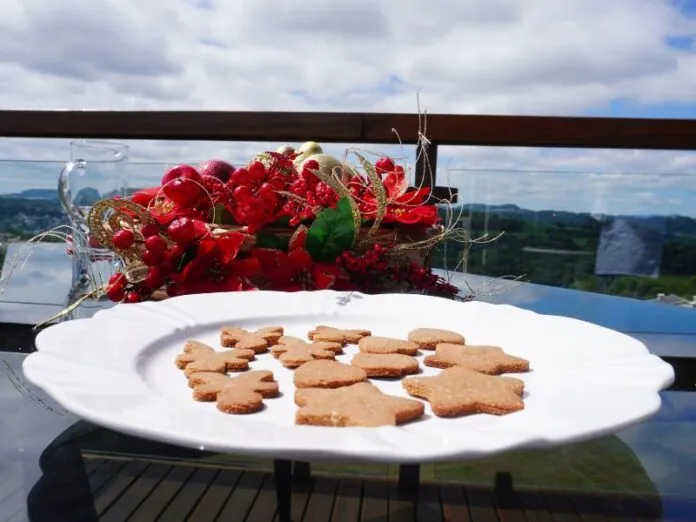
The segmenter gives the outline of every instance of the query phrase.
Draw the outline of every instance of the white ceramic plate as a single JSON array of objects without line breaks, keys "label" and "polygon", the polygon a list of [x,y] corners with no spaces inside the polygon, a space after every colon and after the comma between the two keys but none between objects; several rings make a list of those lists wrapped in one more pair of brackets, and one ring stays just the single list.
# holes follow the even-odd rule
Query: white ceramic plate
[{"label": "white ceramic plate", "polygon": [[[541,315],[511,306],[476,302],[462,303],[416,295],[393,294],[373,296],[322,291],[293,293],[265,292],[226,293],[185,296],[154,303],[122,305],[97,313],[93,318],[62,323],[42,331],[36,339],[38,351],[25,358],[24,375],[76,415],[100,425],[134,435],[212,451],[309,460],[365,460],[402,463],[473,458],[513,448],[553,446],[607,434],[647,418],[660,408],[659,391],[670,385],[674,377],[672,367],[650,353],[642,343],[623,334],[574,319]],[[404,337],[412,327],[446,328],[463,333],[470,344],[493,344],[502,346],[507,352],[531,360],[532,372],[519,375],[526,383],[525,410],[505,416],[476,415],[453,419],[434,418],[426,404],[426,419],[399,427],[361,428],[327,428],[294,425],[292,371],[284,368],[269,354],[260,355],[251,368],[273,370],[284,396],[266,401],[266,410],[247,416],[224,415],[213,404],[194,402],[183,374],[173,362],[185,339],[193,338],[219,347],[219,327],[230,324],[250,328],[281,324],[289,335],[305,337],[308,330],[318,324],[371,329],[375,335]],[[406,396],[399,381],[375,381],[384,392]],[[353,345],[339,359],[347,363],[357,350]],[[424,374],[436,374],[438,370],[424,367]]]}]

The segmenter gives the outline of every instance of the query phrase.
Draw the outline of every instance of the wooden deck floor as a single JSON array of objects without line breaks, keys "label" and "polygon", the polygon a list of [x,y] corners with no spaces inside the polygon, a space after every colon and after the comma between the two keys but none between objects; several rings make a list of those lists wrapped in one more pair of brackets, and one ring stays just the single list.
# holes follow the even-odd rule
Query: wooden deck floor
[{"label": "wooden deck floor", "polygon": [[[64,477],[28,501],[35,520],[126,522],[179,521],[277,522],[275,482],[273,474],[215,466],[208,467],[159,461],[120,459],[90,456],[85,458],[81,476]],[[607,521],[663,520],[661,503],[628,496],[602,496],[532,491],[517,491],[501,496],[486,488],[422,484],[416,497],[399,492],[395,483],[385,481],[316,477],[295,484],[292,500],[293,522],[411,522],[448,521],[452,522]]]}]

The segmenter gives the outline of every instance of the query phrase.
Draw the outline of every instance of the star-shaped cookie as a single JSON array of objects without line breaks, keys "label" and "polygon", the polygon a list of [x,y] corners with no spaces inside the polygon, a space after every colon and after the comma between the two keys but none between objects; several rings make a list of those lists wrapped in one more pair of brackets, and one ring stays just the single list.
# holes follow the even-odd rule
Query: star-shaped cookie
[{"label": "star-shaped cookie", "polygon": [[521,379],[487,375],[468,369],[460,367],[452,367],[435,376],[425,377],[412,377],[404,379],[401,384],[410,395],[428,400],[435,415],[441,417],[454,417],[479,413],[499,415],[507,414],[524,409],[524,403],[521,397],[524,391],[524,383]]},{"label": "star-shaped cookie", "polygon": [[424,365],[439,368],[446,368],[458,366],[470,369],[484,374],[497,375],[504,373],[517,373],[529,371],[529,361],[524,359],[507,354],[499,347],[493,346],[486,346],[458,345],[443,343],[437,345],[435,353],[424,358]]},{"label": "star-shaped cookie", "polygon": [[424,412],[424,405],[420,401],[387,395],[370,383],[359,383],[336,389],[300,389],[295,392],[295,403],[300,407],[296,413],[296,424],[307,425],[344,427],[349,426],[357,426],[370,427],[401,424],[414,420],[422,416]]}]

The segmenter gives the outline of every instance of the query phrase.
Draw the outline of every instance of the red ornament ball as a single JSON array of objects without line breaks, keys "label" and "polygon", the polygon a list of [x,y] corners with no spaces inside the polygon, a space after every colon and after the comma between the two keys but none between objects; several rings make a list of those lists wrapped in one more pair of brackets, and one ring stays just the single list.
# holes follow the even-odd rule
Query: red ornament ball
[{"label": "red ornament ball", "polygon": [[129,230],[120,230],[115,232],[112,238],[113,245],[118,249],[123,250],[130,248],[133,244],[135,240],[135,236],[133,232]]}]

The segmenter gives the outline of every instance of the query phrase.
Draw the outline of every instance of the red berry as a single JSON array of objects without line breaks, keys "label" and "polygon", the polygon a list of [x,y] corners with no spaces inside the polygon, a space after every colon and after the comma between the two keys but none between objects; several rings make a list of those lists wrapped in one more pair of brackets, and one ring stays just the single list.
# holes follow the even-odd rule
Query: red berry
[{"label": "red berry", "polygon": [[392,159],[388,157],[383,157],[378,159],[375,164],[375,168],[378,174],[382,174],[395,171],[395,165]]},{"label": "red berry", "polygon": [[158,226],[153,223],[149,223],[142,226],[140,231],[145,238],[156,235],[160,232],[159,231]]},{"label": "red berry", "polygon": [[267,191],[265,192],[259,192],[259,196],[265,208],[272,211],[277,205],[278,199],[276,194],[272,191]]},{"label": "red berry", "polygon": [[174,262],[171,257],[167,256],[160,262],[157,266],[162,275],[166,276],[170,274],[174,271],[175,266]]},{"label": "red berry", "polygon": [[274,193],[276,189],[275,189],[274,185],[268,182],[263,182],[265,183],[262,183],[258,190],[259,194],[266,193]]},{"label": "red berry", "polygon": [[145,240],[145,245],[146,249],[153,252],[157,252],[161,253],[167,250],[167,244],[165,240],[161,236],[157,235],[152,235]]},{"label": "red berry", "polygon": [[155,266],[159,264],[163,259],[163,252],[156,252],[148,250],[145,250],[143,254],[143,262],[148,266]]},{"label": "red berry", "polygon": [[137,303],[141,301],[141,296],[137,293],[133,291],[130,291],[125,294],[125,302],[128,303]]},{"label": "red berry", "polygon": [[285,180],[281,177],[275,177],[268,182],[271,183],[271,184],[277,191],[286,189],[285,188],[286,183]]},{"label": "red berry", "polygon": [[230,177],[229,184],[234,186],[245,185],[250,182],[250,178],[248,170],[245,168],[239,168],[232,173]]},{"label": "red berry", "polygon": [[173,260],[177,261],[181,259],[184,255],[186,251],[186,247],[182,245],[178,244],[174,244],[169,251],[170,253],[170,258]]},{"label": "red berry", "polygon": [[172,168],[165,173],[161,181],[161,185],[163,186],[176,179],[191,179],[200,182],[200,175],[196,169],[188,165],[179,165]]},{"label": "red berry", "polygon": [[293,194],[301,196],[307,193],[308,187],[307,183],[304,179],[300,179],[295,181],[290,185],[289,189]]},{"label": "red berry", "polygon": [[249,201],[253,196],[253,191],[249,186],[243,185],[235,188],[234,192],[234,196],[235,200],[239,203],[244,203]]},{"label": "red berry", "polygon": [[110,277],[108,281],[110,285],[118,285],[116,284],[123,286],[125,285],[127,281],[125,276],[122,272],[117,272]]},{"label": "red berry", "polygon": [[124,299],[125,293],[125,288],[121,285],[109,285],[106,291],[106,295],[108,299],[114,302],[119,302]]},{"label": "red berry", "polygon": [[120,230],[113,234],[112,240],[114,245],[117,249],[125,250],[131,247],[134,243],[135,237],[132,231],[128,230]]},{"label": "red berry", "polygon": [[315,160],[309,160],[303,164],[303,170],[306,169],[311,170],[309,171],[314,171],[319,169],[319,163]]},{"label": "red berry", "polygon": [[175,242],[184,245],[192,243],[196,238],[196,231],[194,223],[190,218],[182,217],[174,220],[168,227],[167,231],[170,238]]},{"label": "red berry", "polygon": [[265,177],[266,173],[266,169],[264,165],[259,161],[255,161],[250,165],[248,169],[250,178],[253,181],[260,181]]},{"label": "red berry", "polygon": [[164,277],[162,273],[158,267],[151,266],[148,270],[148,272],[143,282],[146,287],[152,290],[155,290],[161,287],[164,282]]},{"label": "red berry", "polygon": [[235,167],[221,160],[210,160],[199,165],[198,170],[202,176],[212,176],[223,182],[227,182],[235,171]]},{"label": "red berry", "polygon": [[188,206],[195,202],[202,194],[202,188],[199,182],[189,179],[176,179],[163,186],[163,192],[176,204],[182,206]]}]

